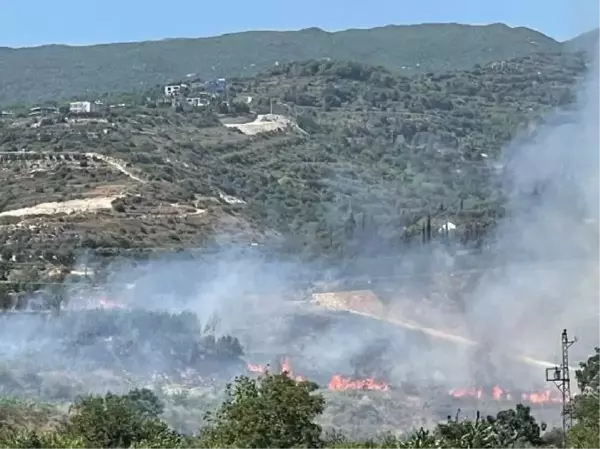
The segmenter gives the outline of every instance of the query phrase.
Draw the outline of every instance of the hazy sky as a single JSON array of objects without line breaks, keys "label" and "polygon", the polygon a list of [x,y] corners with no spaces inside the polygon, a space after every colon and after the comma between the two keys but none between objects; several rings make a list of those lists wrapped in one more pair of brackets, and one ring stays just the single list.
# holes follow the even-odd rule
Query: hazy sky
[{"label": "hazy sky", "polygon": [[427,22],[453,22],[479,24],[502,22],[512,26],[525,26],[536,29],[558,40],[563,40],[598,26],[599,0],[379,0],[375,1],[353,0],[238,0],[220,1],[212,0],[0,0],[0,46],[32,46],[52,43],[83,44],[145,40],[172,37],[203,37],[238,31],[262,29],[280,30],[305,28],[314,26],[329,30],[370,27],[391,24],[411,24]]}]

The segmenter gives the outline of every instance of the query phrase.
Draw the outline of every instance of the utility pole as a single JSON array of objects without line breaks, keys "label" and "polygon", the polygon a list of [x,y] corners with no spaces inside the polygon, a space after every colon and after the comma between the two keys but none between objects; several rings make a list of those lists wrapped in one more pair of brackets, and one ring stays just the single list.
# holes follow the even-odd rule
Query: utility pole
[{"label": "utility pole", "polygon": [[569,340],[567,330],[564,329],[561,336],[561,344],[562,362],[561,366],[557,366],[552,368],[546,368],[546,381],[550,382],[554,382],[558,389],[562,395],[562,419],[563,441],[563,447],[566,447],[566,438],[567,432],[572,426],[572,416],[567,409],[571,399],[570,376],[568,356],[568,350],[578,339]]}]

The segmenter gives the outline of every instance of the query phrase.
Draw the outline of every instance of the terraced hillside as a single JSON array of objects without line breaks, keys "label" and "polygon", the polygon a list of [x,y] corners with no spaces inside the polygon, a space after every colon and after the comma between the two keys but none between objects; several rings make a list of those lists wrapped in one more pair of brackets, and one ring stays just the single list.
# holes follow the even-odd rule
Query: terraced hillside
[{"label": "terraced hillside", "polygon": [[[6,280],[24,262],[60,255],[64,263],[72,263],[76,254],[87,251],[115,253],[145,248],[189,248],[239,238],[248,243],[283,241],[287,251],[312,257],[327,254],[350,256],[355,252],[394,250],[412,235],[419,239],[429,213],[428,226],[435,229],[452,220],[459,235],[476,237],[503,212],[495,182],[503,167],[498,159],[501,147],[518,133],[524,140],[535,133],[542,114],[559,106],[567,106],[574,99],[573,85],[582,78],[586,65],[585,55],[553,53],[491,63],[472,70],[402,77],[386,70],[352,62],[309,61],[280,66],[253,78],[233,80],[229,89],[232,102],[250,100],[251,115],[225,118],[212,112],[179,111],[146,103],[111,112],[102,118],[77,120],[59,115],[43,118],[10,116],[0,119],[0,158],[2,182],[0,233]],[[245,134],[226,124],[249,122],[271,110],[292,124],[269,132]]]},{"label": "terraced hillside", "polygon": [[[199,139],[218,140],[224,134],[234,141],[239,135],[222,127],[200,129],[196,127],[198,118],[187,116],[180,125],[171,124],[168,132],[160,131],[151,118],[141,110],[134,113],[135,118],[116,118],[110,122],[94,121],[76,125],[65,123],[58,117],[55,122],[32,128],[38,119],[17,120],[7,126],[0,161],[3,191],[0,232],[3,242],[1,256],[4,266],[4,279],[17,281],[44,279],[60,264],[72,265],[75,255],[83,250],[118,249],[126,252],[129,248],[192,247],[208,243],[216,228],[221,235],[234,239],[242,233],[250,241],[255,235],[246,221],[237,219],[227,202],[236,202],[216,188],[209,188],[210,180],[191,181],[194,172],[173,155],[173,147],[190,139],[189,132]],[[174,178],[187,172],[184,184],[177,183]],[[154,116],[158,120],[170,120],[161,113]],[[160,143],[163,154],[153,153]],[[136,144],[147,150],[136,151]]]}]

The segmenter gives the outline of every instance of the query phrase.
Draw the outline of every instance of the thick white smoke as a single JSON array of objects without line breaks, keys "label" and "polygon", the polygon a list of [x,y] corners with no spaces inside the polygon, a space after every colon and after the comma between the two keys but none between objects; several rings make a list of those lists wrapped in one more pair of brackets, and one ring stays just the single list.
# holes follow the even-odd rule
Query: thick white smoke
[{"label": "thick white smoke", "polygon": [[[577,108],[568,113],[561,111],[538,127],[533,138],[509,145],[504,154],[508,203],[508,216],[495,231],[496,243],[492,254],[497,264],[509,264],[504,274],[484,277],[468,300],[466,320],[474,336],[495,348],[528,354],[537,358],[560,362],[560,333],[565,328],[580,341],[571,349],[575,360],[585,359],[598,343],[598,268],[599,164],[598,61],[595,57],[586,80],[579,93]],[[516,259],[521,259],[531,264],[509,266]]]}]

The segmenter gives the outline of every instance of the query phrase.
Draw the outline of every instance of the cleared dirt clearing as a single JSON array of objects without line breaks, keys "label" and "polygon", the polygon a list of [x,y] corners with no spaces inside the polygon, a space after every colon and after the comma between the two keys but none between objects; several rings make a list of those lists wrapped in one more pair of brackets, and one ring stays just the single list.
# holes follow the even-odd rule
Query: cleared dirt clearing
[{"label": "cleared dirt clearing", "polygon": [[78,199],[61,202],[53,202],[41,203],[35,206],[1,212],[0,217],[18,217],[42,215],[71,214],[81,212],[94,212],[100,210],[112,209],[112,202],[120,196],[114,196],[112,197],[103,197],[84,199]]},{"label": "cleared dirt clearing", "polygon": [[289,128],[303,132],[293,120],[284,116],[275,114],[265,114],[263,115],[258,115],[254,121],[252,122],[240,124],[224,123],[225,127],[238,129],[238,130],[247,135],[255,135],[260,133],[276,131],[282,131]]}]

